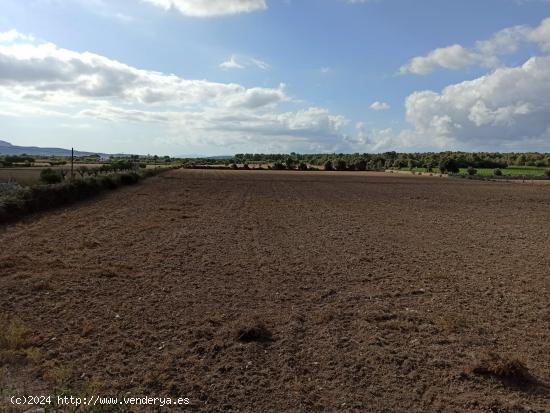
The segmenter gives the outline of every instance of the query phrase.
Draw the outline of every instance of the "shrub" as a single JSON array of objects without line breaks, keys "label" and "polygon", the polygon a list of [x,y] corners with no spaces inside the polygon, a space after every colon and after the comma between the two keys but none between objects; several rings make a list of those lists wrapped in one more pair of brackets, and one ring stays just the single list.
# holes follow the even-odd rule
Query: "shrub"
[{"label": "shrub", "polygon": [[300,162],[298,166],[298,169],[302,171],[307,171],[308,169],[308,167],[306,163],[304,162]]},{"label": "shrub", "polygon": [[77,173],[80,174],[81,177],[84,178],[84,176],[90,173],[89,170],[90,169],[86,166],[82,166],[76,169]]},{"label": "shrub", "polygon": [[102,187],[106,189],[114,189],[118,186],[114,179],[111,176],[107,175],[103,175],[105,176],[100,176],[96,179],[101,186]]},{"label": "shrub", "polygon": [[274,162],[272,166],[272,169],[278,170],[282,170],[285,169],[285,165],[283,163],[279,162]]},{"label": "shrub", "polygon": [[472,176],[477,174],[477,170],[473,167],[471,166],[467,168],[467,173]]},{"label": "shrub", "polygon": [[9,215],[12,214],[16,214],[23,210],[25,205],[24,206],[24,201],[20,195],[20,193],[15,194],[4,196],[0,199],[0,209],[5,213]]},{"label": "shrub", "polygon": [[9,155],[5,156],[5,161],[12,163],[32,163],[36,160],[34,158],[24,155],[18,156],[20,155]]},{"label": "shrub", "polygon": [[324,166],[324,170],[327,171],[332,171],[334,170],[332,162],[329,160],[325,162]]},{"label": "shrub", "polygon": [[45,168],[47,169],[42,170],[40,174],[40,179],[43,183],[48,184],[52,184],[59,183],[63,181],[63,177],[59,172],[54,170],[50,168]]},{"label": "shrub", "polygon": [[135,183],[139,180],[139,176],[138,174],[133,172],[128,172],[130,173],[125,173],[121,174],[118,176],[119,182],[123,185],[130,185]]},{"label": "shrub", "polygon": [[106,189],[113,189],[120,185],[130,185],[138,182],[141,177],[153,176],[169,169],[166,168],[159,168],[144,171],[140,174],[133,172],[129,172],[120,174],[104,175],[55,184],[39,185],[24,189],[20,189],[13,193],[0,197],[0,223],[4,222],[27,213],[31,213],[81,200],[94,195]]},{"label": "shrub", "polygon": [[493,173],[495,177],[496,176],[501,176],[503,175],[502,171],[498,168],[496,169],[495,169]]},{"label": "shrub", "polygon": [[548,170],[545,170],[545,177],[546,175],[549,179],[550,177],[550,169],[546,169]]}]

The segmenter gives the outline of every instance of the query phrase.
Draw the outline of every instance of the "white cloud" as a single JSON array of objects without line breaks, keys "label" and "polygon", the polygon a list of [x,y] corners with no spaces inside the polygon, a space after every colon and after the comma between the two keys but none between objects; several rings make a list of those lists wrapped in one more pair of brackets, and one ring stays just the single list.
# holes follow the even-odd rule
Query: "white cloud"
[{"label": "white cloud", "polygon": [[24,40],[33,41],[34,39],[33,37],[29,35],[25,35],[17,31],[12,29],[12,30],[5,32],[0,32],[0,42],[2,43],[6,43],[13,42],[17,40]]},{"label": "white cloud", "polygon": [[195,17],[207,17],[238,14],[267,9],[267,5],[265,0],[142,0],[162,8],[166,10],[173,9],[178,11],[184,15]]},{"label": "white cloud", "polygon": [[406,119],[414,128],[404,132],[400,137],[401,143],[411,146],[422,146],[431,145],[442,149],[451,147],[460,148],[491,148],[495,150],[535,148],[550,148],[550,99],[550,57],[533,57],[520,67],[498,69],[494,72],[476,79],[448,86],[440,93],[429,91],[415,92],[406,99]]},{"label": "white cloud", "polygon": [[537,44],[543,51],[550,51],[550,18],[545,18],[538,27],[533,28],[528,26],[516,26],[504,29],[496,33],[488,40],[478,41],[473,48],[469,49],[457,44],[446,47],[436,49],[424,56],[416,56],[400,68],[400,74],[407,74],[426,75],[438,69],[460,70],[475,65],[491,68],[495,68],[500,66],[499,56],[506,54],[514,53],[522,43],[528,42]]},{"label": "white cloud", "polygon": [[253,58],[250,58],[250,62],[254,65],[260,69],[265,70],[267,70],[271,69],[271,66],[267,63],[261,60]]},{"label": "white cloud", "polygon": [[81,53],[59,48],[53,44],[24,41],[16,42],[0,43],[0,84],[4,92],[19,97],[45,101],[80,102],[92,99],[115,99],[125,103],[168,104],[188,106],[200,104],[208,104],[214,106],[238,106],[249,107],[273,104],[287,99],[282,89],[259,88],[247,89],[237,84],[230,84],[211,82],[204,80],[187,80],[175,75],[138,69],[90,52]]},{"label": "white cloud", "polygon": [[219,65],[220,67],[221,68],[225,70],[230,69],[244,69],[244,66],[238,63],[235,56],[233,55],[232,55],[229,60],[223,62]]},{"label": "white cloud", "polygon": [[268,70],[272,67],[267,63],[261,60],[254,58],[243,56],[231,55],[229,59],[223,62],[218,66],[224,70],[235,69],[242,69],[253,66],[262,70]]},{"label": "white cloud", "polygon": [[294,111],[282,111],[277,107],[284,102],[293,105],[299,105],[287,96],[284,83],[275,88],[257,87],[246,88],[238,84],[185,79],[176,75],[138,69],[103,56],[87,52],[82,53],[58,47],[51,43],[38,42],[18,33],[0,34],[0,85],[0,115],[26,117],[64,117],[68,119],[64,124],[70,124],[69,118],[96,125],[100,122],[115,122],[121,127],[127,123],[142,123],[155,129],[156,136],[163,134],[176,142],[215,146],[225,145],[232,148],[239,144],[260,150],[334,151],[343,149],[346,145],[343,131],[348,119],[322,108],[304,107]]},{"label": "white cloud", "polygon": [[481,62],[479,55],[470,51],[459,45],[453,45],[448,47],[435,49],[426,56],[415,57],[399,69],[401,74],[410,73],[420,75],[429,74],[438,68],[453,69],[455,70],[464,68],[477,63]]},{"label": "white cloud", "polygon": [[376,101],[370,105],[370,109],[377,111],[381,111],[388,110],[390,109],[390,105],[388,104],[389,103]]},{"label": "white cloud", "polygon": [[[215,139],[223,137],[224,145],[245,138],[255,142],[268,141],[272,145],[280,138],[289,143],[307,144],[311,148],[327,149],[341,147],[342,129],[348,122],[345,117],[331,114],[327,109],[313,107],[293,112],[282,112],[268,111],[256,112],[252,111],[238,112],[222,108],[206,108],[202,110],[185,112],[177,111],[152,111],[120,108],[106,103],[78,112],[78,117],[92,118],[116,122],[140,122],[165,124],[172,127],[176,127],[180,135],[182,130],[186,130],[186,139],[192,140],[196,143],[208,139]],[[220,144],[220,141],[211,140],[211,144]]]}]

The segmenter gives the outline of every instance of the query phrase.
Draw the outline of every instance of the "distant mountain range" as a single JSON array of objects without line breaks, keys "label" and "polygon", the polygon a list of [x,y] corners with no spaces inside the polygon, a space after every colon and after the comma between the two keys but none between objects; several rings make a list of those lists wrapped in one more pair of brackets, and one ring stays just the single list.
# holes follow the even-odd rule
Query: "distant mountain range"
[{"label": "distant mountain range", "polygon": [[[13,145],[6,141],[0,140],[0,154],[5,155],[22,155],[22,154],[38,156],[71,156],[71,149],[55,148],[29,147],[25,146],[19,146]],[[76,151],[75,149],[74,154],[76,156],[87,156],[96,154],[98,153],[90,152]],[[108,155],[99,153],[99,155],[104,156],[108,156]]]}]

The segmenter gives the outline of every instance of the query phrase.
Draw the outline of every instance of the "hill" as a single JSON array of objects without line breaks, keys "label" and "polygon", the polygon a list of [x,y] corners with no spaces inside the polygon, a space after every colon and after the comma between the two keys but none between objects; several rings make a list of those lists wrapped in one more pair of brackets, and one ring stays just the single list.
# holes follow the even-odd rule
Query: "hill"
[{"label": "hill", "polygon": [[[13,145],[6,141],[0,140],[0,155],[20,155],[24,154],[38,156],[71,156],[71,149],[57,148],[38,147],[32,146],[19,146]],[[76,156],[87,156],[97,154],[93,152],[76,151],[75,149],[74,154]],[[99,155],[105,155],[104,153]]]}]

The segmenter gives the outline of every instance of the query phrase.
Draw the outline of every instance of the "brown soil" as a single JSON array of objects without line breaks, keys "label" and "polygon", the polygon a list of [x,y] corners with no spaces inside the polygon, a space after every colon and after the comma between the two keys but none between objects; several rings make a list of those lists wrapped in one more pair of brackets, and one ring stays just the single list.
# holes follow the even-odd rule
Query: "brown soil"
[{"label": "brown soil", "polygon": [[[43,355],[25,363],[4,363],[4,387],[54,389],[56,382],[101,384],[104,393],[189,396],[193,405],[187,410],[250,412],[437,412],[550,412],[550,199],[550,187],[382,174],[263,171],[177,170],[70,208],[33,217],[0,232],[0,312],[19,319],[32,334],[32,343]],[[509,386],[502,378],[521,379],[521,387]]]}]

